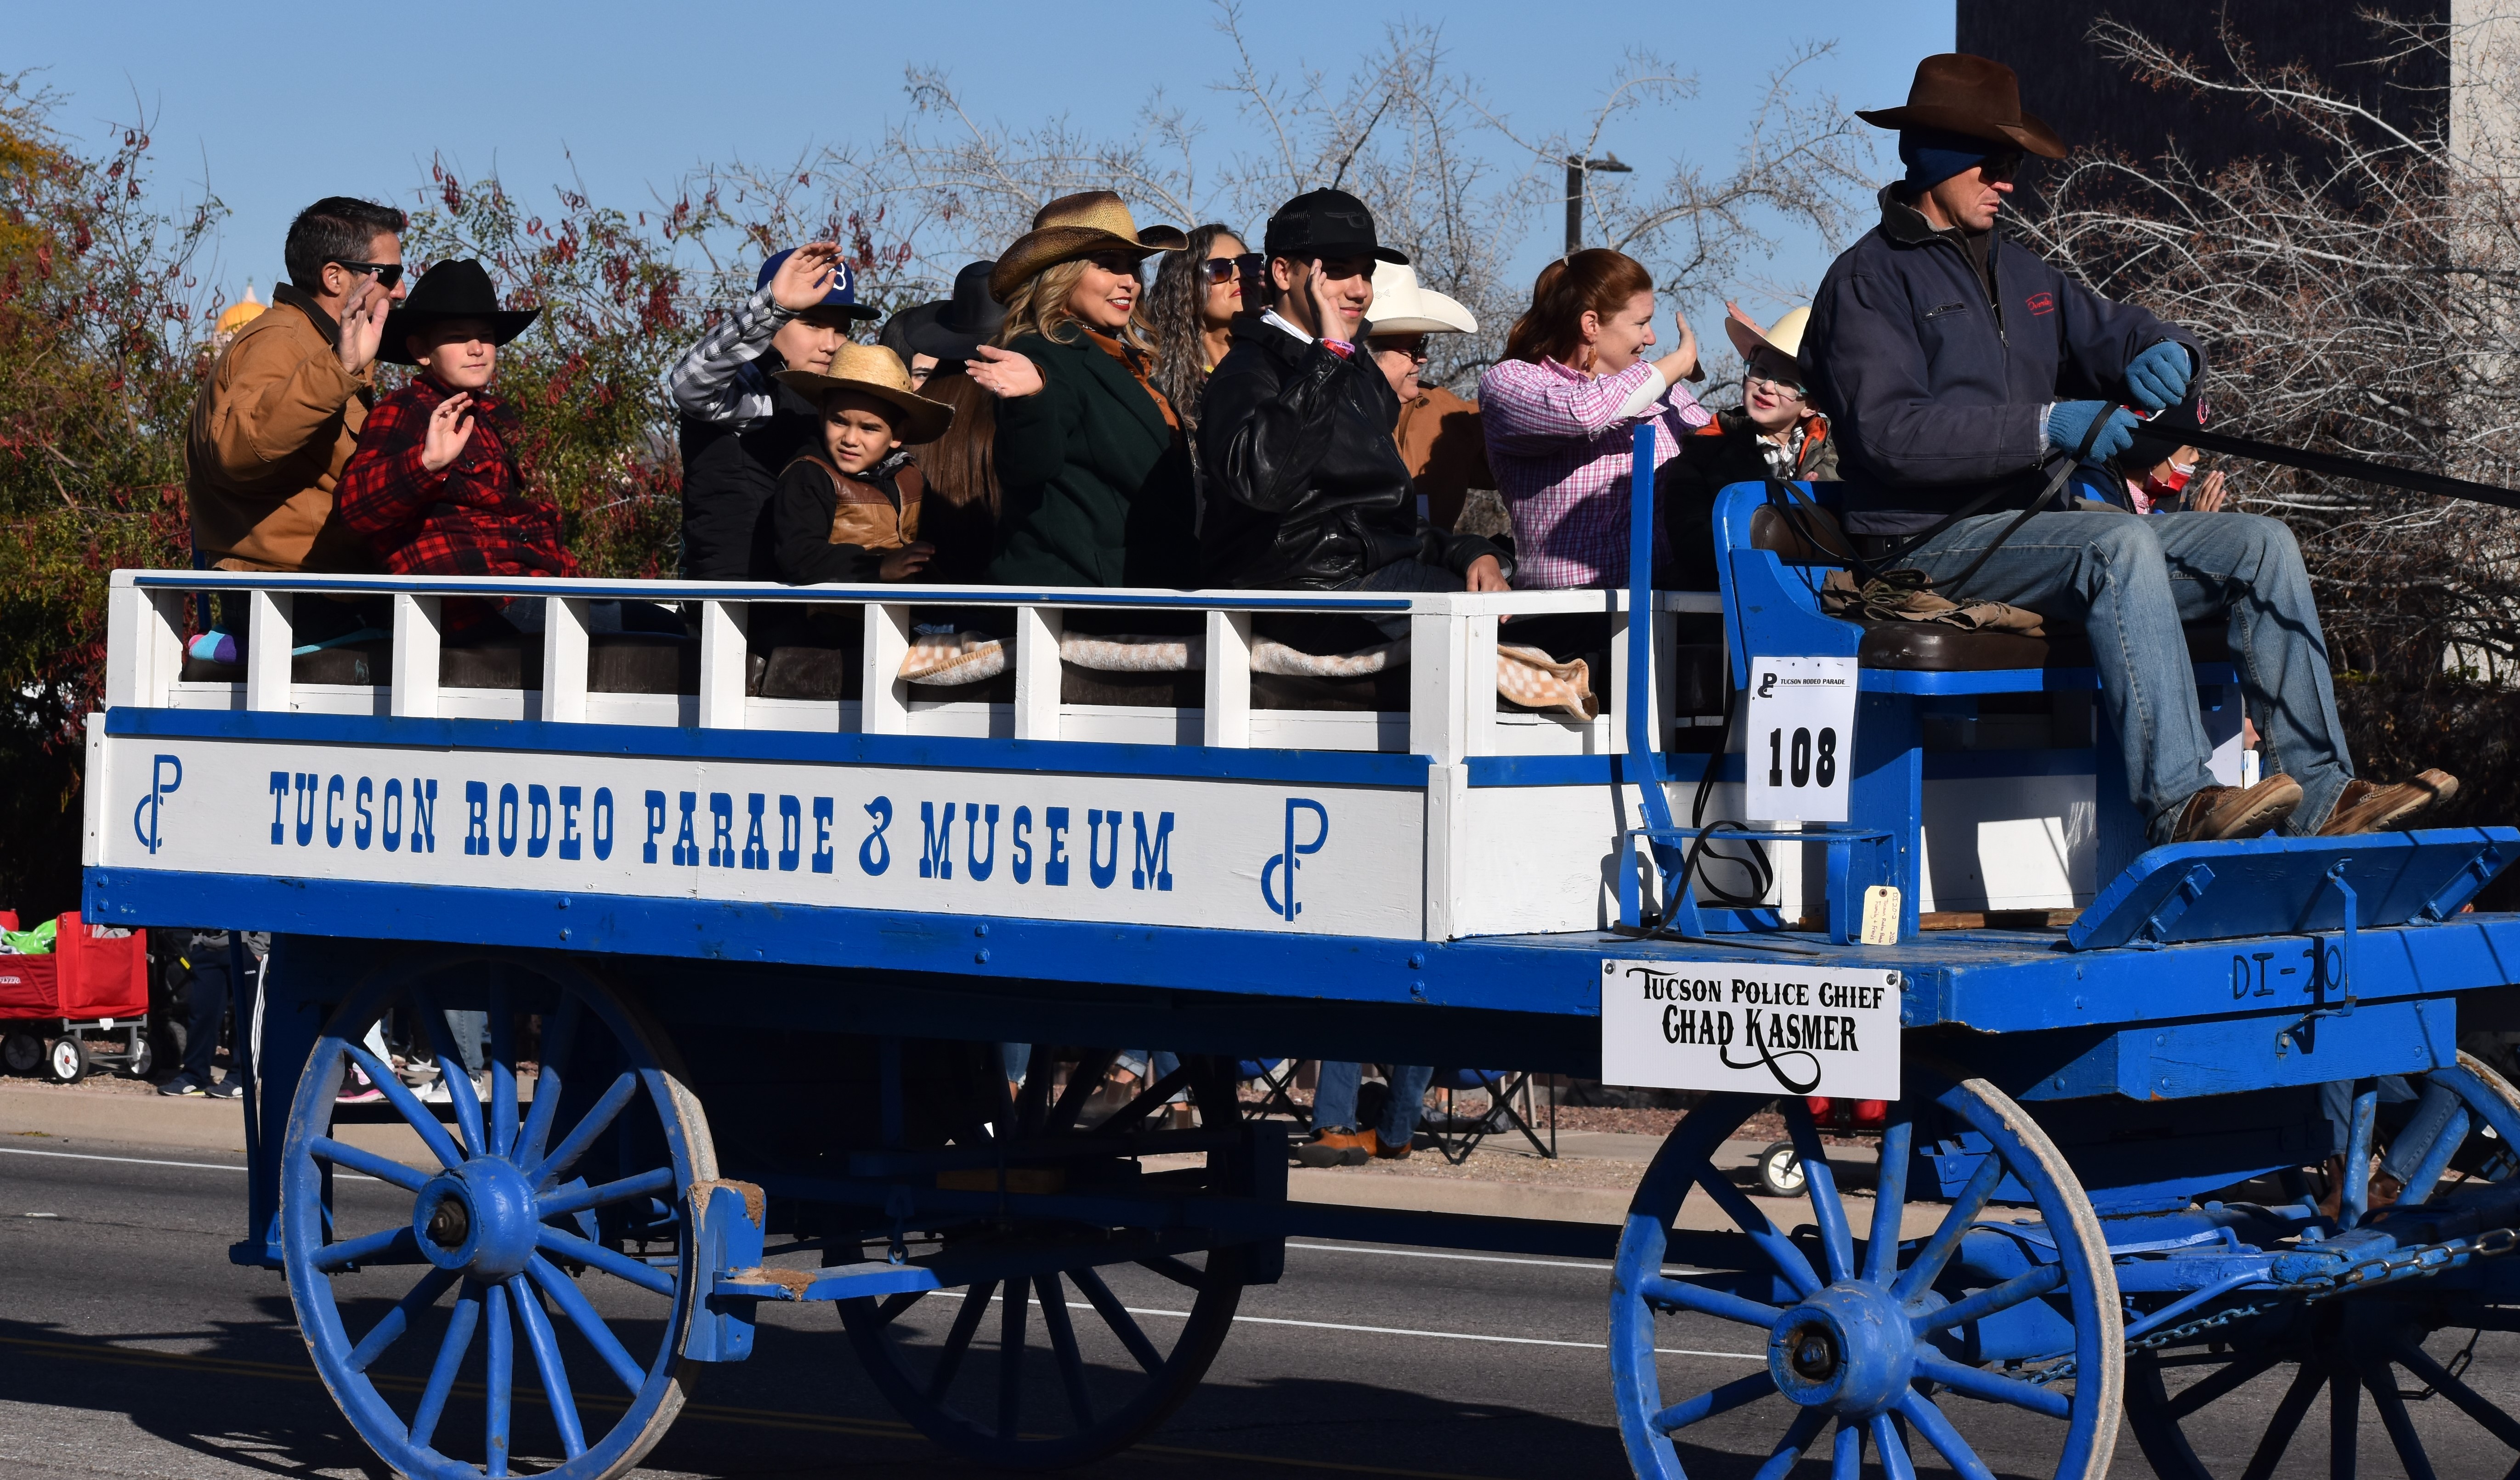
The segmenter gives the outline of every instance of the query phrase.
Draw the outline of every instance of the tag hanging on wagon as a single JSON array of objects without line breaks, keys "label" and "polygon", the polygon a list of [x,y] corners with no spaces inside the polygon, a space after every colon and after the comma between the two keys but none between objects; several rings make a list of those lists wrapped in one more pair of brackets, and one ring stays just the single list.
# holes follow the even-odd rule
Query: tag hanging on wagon
[{"label": "tag hanging on wagon", "polygon": [[1856,657],[1756,657],[1751,661],[1745,726],[1746,817],[1763,821],[1842,822],[1848,821],[1858,684]]}]

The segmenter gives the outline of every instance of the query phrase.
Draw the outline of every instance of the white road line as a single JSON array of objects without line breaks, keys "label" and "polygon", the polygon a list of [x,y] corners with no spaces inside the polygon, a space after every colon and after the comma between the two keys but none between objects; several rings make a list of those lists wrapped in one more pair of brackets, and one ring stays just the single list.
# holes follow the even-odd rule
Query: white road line
[{"label": "white road line", "polygon": [[[1231,1319],[1236,1323],[1428,1338],[1607,1351],[1607,1343],[1444,1331],[1237,1315]],[[1765,1354],[1685,1349],[1655,1348],[1657,1354],[1701,1357],[1757,1362],[1767,1362]],[[1152,1308],[1122,1307],[1130,1315],[1187,1320],[1192,1312]],[[928,1293],[956,1300],[966,1298],[961,1291],[939,1290]],[[1090,1302],[1068,1301],[1062,1303],[1072,1310],[1094,1310]],[[992,1293],[991,1303],[1001,1303],[1004,1296]],[[1039,1303],[1036,1295],[1029,1303]]]},{"label": "white road line", "polygon": [[227,1171],[241,1173],[248,1170],[243,1166],[106,1155],[90,1153],[71,1153],[21,1147],[0,1146],[0,1153],[146,1165]]},{"label": "white road line", "polygon": [[1288,1241],[1284,1246],[1288,1249],[1426,1259],[1593,1271],[1608,1271],[1615,1267],[1605,1262],[1572,1261],[1460,1253],[1363,1245],[1328,1245]]},{"label": "white road line", "polygon": [[[1606,1262],[1552,1260],[1364,1245],[1325,1245],[1288,1241],[1285,1248],[1318,1251],[1567,1269],[1594,1272],[1614,1270],[1615,1266]],[[1683,1275],[1708,1273],[1694,1267],[1665,1264],[1662,1273]]]},{"label": "white road line", "polygon": [[[0,1146],[0,1153],[130,1164],[225,1171],[245,1174],[249,1168],[232,1165],[107,1155],[92,1153],[71,1153],[21,1147]],[[337,1168],[334,1173],[335,1180],[378,1181],[362,1174],[349,1173]]]}]

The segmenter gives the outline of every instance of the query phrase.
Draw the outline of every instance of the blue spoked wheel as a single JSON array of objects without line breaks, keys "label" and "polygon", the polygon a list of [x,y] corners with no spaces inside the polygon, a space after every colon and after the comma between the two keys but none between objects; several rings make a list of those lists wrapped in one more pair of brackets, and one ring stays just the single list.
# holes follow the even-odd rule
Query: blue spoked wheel
[{"label": "blue spoked wheel", "polygon": [[[533,1472],[589,1480],[625,1472],[663,1435],[685,1399],[678,1371],[693,1284],[689,1191],[716,1175],[706,1121],[657,1037],[631,1004],[575,967],[473,962],[384,973],[354,992],[317,1041],[298,1083],[282,1153],[282,1253],[299,1324],[322,1378],[361,1437],[399,1474],[441,1480]],[[436,1166],[416,1171],[336,1135],[337,1100],[355,1064],[426,1145]],[[363,1044],[371,1025],[396,1009],[431,1042],[455,1123],[449,1127]],[[434,987],[487,1008],[488,1101],[472,1095]],[[522,1097],[518,1069],[527,1019],[539,1017],[538,1072]],[[382,1188],[339,1185],[344,1173],[375,1180]]]},{"label": "blue spoked wheel", "polygon": [[[2511,1452],[2493,1465],[2498,1473],[2520,1457],[2520,1419],[2465,1377],[2478,1330],[2512,1330],[2516,1313],[2476,1293],[2414,1280],[2307,1305],[2291,1303],[2130,1358],[2127,1395],[2129,1426],[2161,1480],[2210,1480],[2219,1475],[2267,1480],[2296,1447],[2309,1452],[2312,1471],[2323,1446],[2326,1473],[2336,1480],[2362,1474],[2432,1478],[2437,1453],[2460,1470],[2496,1443]],[[2427,1147],[2411,1149],[2417,1167],[2398,1205],[2419,1204],[2467,1180],[2503,1181],[2520,1169],[2520,1093],[2483,1062],[2462,1053],[2456,1065],[2428,1076],[2455,1095],[2457,1107]],[[2346,1173],[2368,1186],[2368,1164]],[[2262,1297],[2235,1293],[2231,1304],[2245,1307]]]},{"label": "blue spoked wheel", "polygon": [[[1767,1101],[1747,1095],[1714,1096],[1690,1111],[1659,1151],[1632,1202],[1615,1263],[1610,1346],[1616,1405],[1630,1463],[1643,1480],[1686,1480],[1689,1466],[1731,1473],[1744,1445],[1766,1452],[1757,1480],[1826,1471],[1835,1480],[1862,1480],[1868,1452],[1886,1480],[1912,1480],[1918,1443],[1966,1480],[2001,1474],[2093,1480],[2106,1473],[2115,1445],[2123,1368],[2117,1290],[2099,1223],[2063,1158],[2022,1108],[1991,1085],[1911,1061],[1886,1129],[1868,1237],[1860,1233],[1804,1100],[1780,1102],[1806,1177],[1799,1197],[1754,1201],[1713,1157]],[[1929,1200],[1912,1184],[1911,1152],[1937,1142],[1981,1151],[1953,1196]],[[1761,1368],[1714,1387],[1679,1378],[1712,1338],[1764,1349]],[[1686,1220],[1687,1233],[1672,1233],[1692,1191],[1703,1192],[1717,1216]],[[1733,1325],[1676,1332],[1673,1319],[1711,1318]],[[1905,1241],[1899,1232],[1911,1216],[1932,1232]]]},{"label": "blue spoked wheel", "polygon": [[[1242,1251],[1141,1229],[1019,1216],[971,1219],[940,1230],[913,1252],[933,1259],[951,1288],[930,1293],[839,1302],[841,1318],[870,1377],[903,1416],[939,1445],[991,1466],[1050,1470],[1083,1463],[1123,1449],[1158,1424],[1196,1387],[1230,1329],[1245,1280]],[[1174,1096],[1187,1095],[1210,1140],[1238,1139],[1237,1081],[1232,1060],[1187,1057],[1169,1076],[1123,1087],[1111,1078],[1112,1051],[1035,1047],[1022,1096],[1001,1103],[988,1134],[1017,1145],[1061,1140],[1090,1148],[1146,1130]],[[1058,1175],[1059,1191],[1141,1186],[1132,1160],[1115,1145],[1111,1156],[1071,1158]],[[1227,1153],[1211,1150],[1205,1168],[1178,1167],[1161,1173],[1181,1194],[1221,1190]],[[879,1240],[865,1248],[865,1258],[885,1257]]]}]

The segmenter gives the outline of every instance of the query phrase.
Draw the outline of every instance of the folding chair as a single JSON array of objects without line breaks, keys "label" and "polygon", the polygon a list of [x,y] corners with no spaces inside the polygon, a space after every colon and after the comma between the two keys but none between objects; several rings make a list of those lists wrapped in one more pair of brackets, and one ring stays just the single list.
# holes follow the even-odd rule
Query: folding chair
[{"label": "folding chair", "polygon": [[[1546,1143],[1532,1124],[1534,1071],[1520,1071],[1438,1068],[1431,1083],[1446,1099],[1443,1119],[1430,1122],[1429,1134],[1440,1153],[1452,1164],[1460,1165],[1489,1137],[1510,1130],[1519,1132],[1538,1155],[1548,1159],[1557,1158],[1554,1096],[1550,1102]],[[1484,1092],[1491,1103],[1487,1113],[1464,1124],[1454,1108],[1458,1093]]]}]

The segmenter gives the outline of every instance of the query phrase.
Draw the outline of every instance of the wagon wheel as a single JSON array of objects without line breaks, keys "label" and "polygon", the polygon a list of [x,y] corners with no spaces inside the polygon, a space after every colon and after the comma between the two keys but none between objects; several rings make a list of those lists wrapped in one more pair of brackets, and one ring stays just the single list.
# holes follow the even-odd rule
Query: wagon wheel
[{"label": "wagon wheel", "polygon": [[[1920,1441],[1963,1477],[1990,1474],[1977,1447],[2000,1439],[2003,1471],[2089,1480],[2106,1473],[2115,1444],[2122,1368],[2117,1288],[2099,1224],[2064,1159],[2022,1108],[1991,1085],[1909,1061],[1906,1091],[1885,1129],[1872,1238],[1860,1243],[1806,1103],[1797,1096],[1781,1102],[1807,1180],[1786,1224],[1811,1224],[1789,1237],[1718,1168],[1711,1157],[1765,1101],[1748,1095],[1714,1095],[1687,1115],[1655,1158],[1631,1204],[1615,1264],[1610,1345],[1615,1402],[1631,1465],[1643,1480],[1686,1480],[1682,1444],[1692,1424],[1747,1409],[1725,1424],[1735,1435],[1754,1427],[1767,1458],[1759,1480],[1779,1480],[1802,1459],[1826,1458],[1833,1480],[1860,1480],[1868,1447],[1888,1480],[1913,1480],[1912,1441]],[[1765,1367],[1708,1390],[1666,1394],[1656,1325],[1664,1313],[1691,1313],[1750,1326],[1768,1354]],[[1898,1240],[1920,1121],[1928,1137],[1973,1133],[1988,1147],[1921,1242]],[[1692,1188],[1702,1188],[1734,1230],[1702,1247],[1686,1233],[1688,1274],[1665,1273],[1673,1222]],[[2017,1200],[2025,1189],[2042,1221],[2025,1225],[1981,1221],[1996,1192]],[[2040,1359],[2042,1367],[2004,1370],[1995,1360]],[[2024,1427],[2024,1413],[2051,1420]]]},{"label": "wagon wheel", "polygon": [[[2209,1480],[2219,1472],[2261,1480],[2280,1462],[2306,1421],[2325,1427],[2331,1476],[2356,1475],[2359,1430],[2367,1413],[2374,1415],[2405,1475],[2430,1478],[2435,1470],[2415,1415],[2425,1413],[2434,1450],[2473,1448],[2472,1428],[2520,1453],[2520,1420],[2460,1377],[2466,1361],[2426,1351],[2424,1341],[2437,1332],[2509,1327],[2512,1317],[2475,1294],[2431,1289],[2421,1280],[2281,1311],[2207,1332],[2215,1341],[2138,1352],[2130,1361],[2127,1399],[2130,1428],[2161,1480]],[[2410,1185],[2400,1203],[2424,1200],[2460,1176],[2500,1182],[2515,1170],[2511,1148],[2520,1145],[2520,1093],[2480,1060],[2462,1052],[2456,1065],[2428,1076],[2456,1094],[2459,1104],[2425,1160],[2451,1169],[2433,1188]],[[2274,1403],[2272,1418],[2216,1419],[2222,1399],[2238,1393]]]},{"label": "wagon wheel", "polygon": [[[1177,1248],[1137,1260],[1126,1250],[1131,1232],[1097,1225],[1017,1219],[948,1235],[945,1246],[956,1289],[838,1303],[842,1319],[869,1375],[902,1415],[939,1445],[998,1467],[1049,1469],[1082,1463],[1122,1449],[1155,1426],[1195,1388],[1229,1330],[1244,1281],[1244,1261],[1238,1248]],[[1085,1111],[1116,1056],[1111,1051],[1074,1051],[1066,1087],[1052,1091],[1049,1049],[1036,1048],[1023,1095],[998,1111],[1019,1139],[1112,1136],[1143,1126],[1177,1093],[1188,1093],[1204,1130],[1230,1131],[1238,1115],[1233,1060],[1190,1058],[1107,1110]],[[1163,1297],[1152,1306],[1133,1305],[1113,1290],[1103,1272],[1134,1263],[1164,1278]],[[1206,1185],[1213,1190],[1225,1156],[1211,1151]],[[1079,1162],[1069,1174],[1071,1184],[1095,1164]]]},{"label": "wagon wheel", "polygon": [[[716,1173],[707,1126],[665,1045],[632,1005],[578,968],[531,966],[543,979],[505,985],[512,963],[469,962],[460,968],[468,985],[487,978],[489,1102],[472,1097],[428,982],[452,986],[459,968],[397,971],[363,984],[326,1026],[298,1081],[282,1154],[282,1253],[299,1324],[323,1380],[362,1438],[398,1473],[440,1480],[509,1474],[514,1464],[580,1480],[620,1475],[660,1439],[685,1400],[679,1369],[693,1283],[687,1192]],[[333,1137],[337,1094],[353,1062],[379,1087],[438,1165],[421,1172]],[[369,1027],[396,1006],[430,1030],[457,1125],[447,1129],[362,1043]],[[386,1184],[395,1213],[386,1221],[335,1210],[331,1180],[350,1173]],[[519,1015],[541,1013],[540,1073],[529,1100],[519,1100]],[[360,1296],[399,1296],[388,1310],[348,1308]],[[363,1188],[343,1207],[372,1202]],[[636,1238],[639,1258],[615,1247]]]}]

